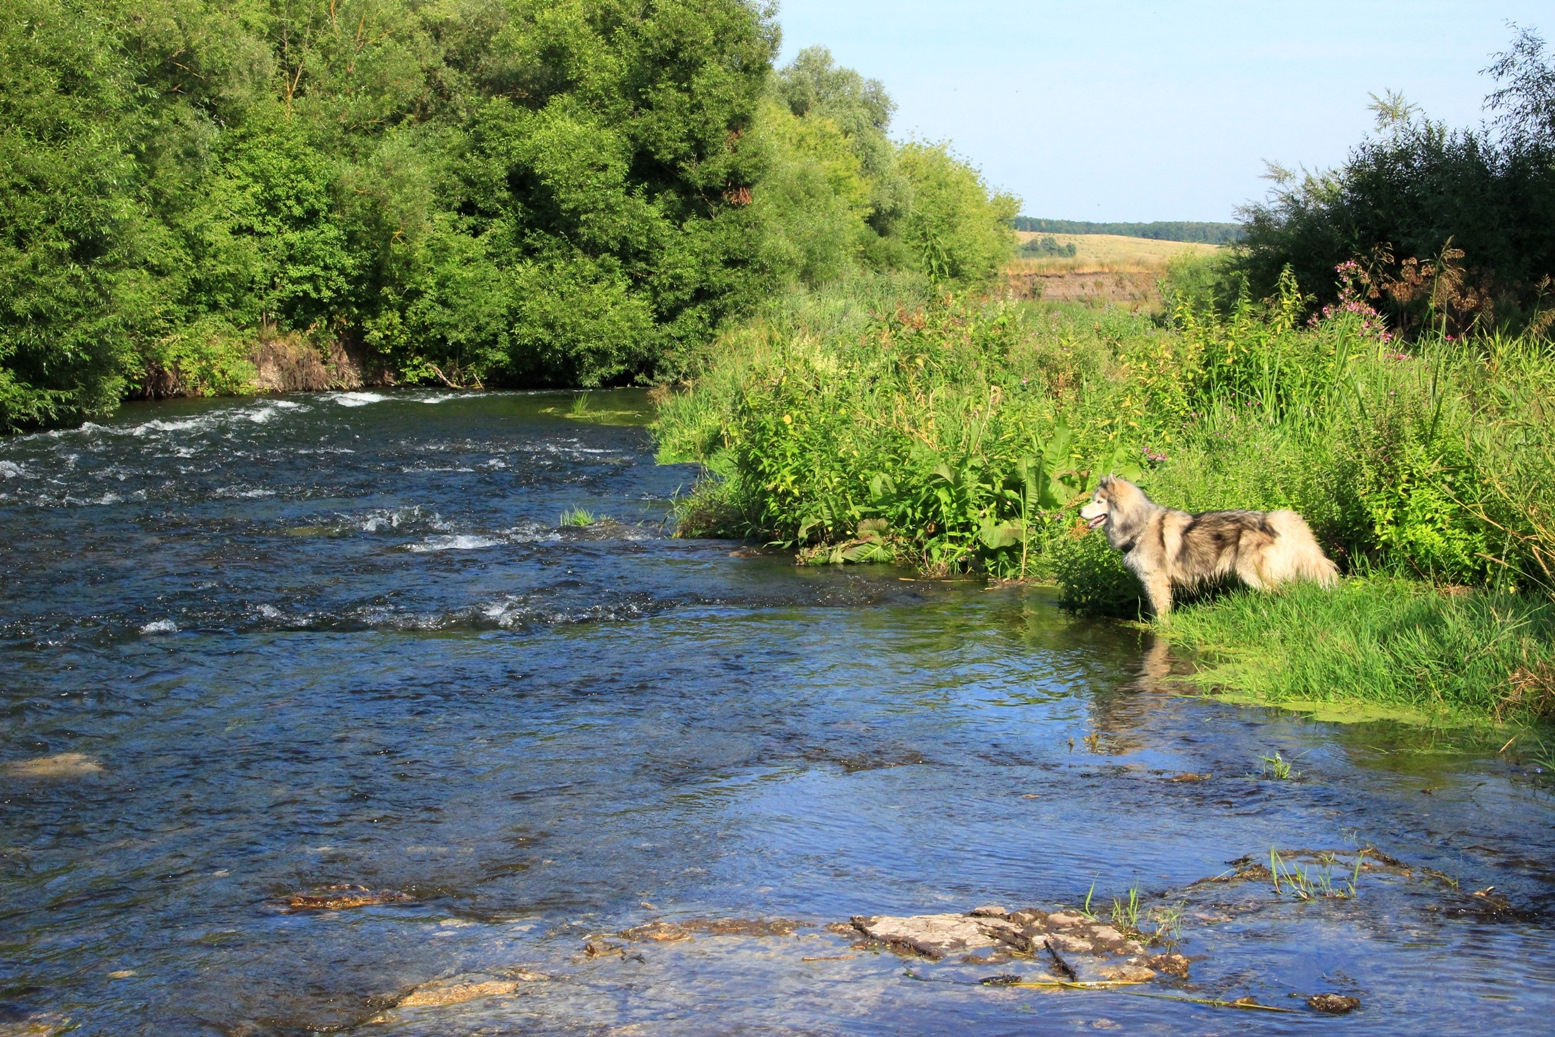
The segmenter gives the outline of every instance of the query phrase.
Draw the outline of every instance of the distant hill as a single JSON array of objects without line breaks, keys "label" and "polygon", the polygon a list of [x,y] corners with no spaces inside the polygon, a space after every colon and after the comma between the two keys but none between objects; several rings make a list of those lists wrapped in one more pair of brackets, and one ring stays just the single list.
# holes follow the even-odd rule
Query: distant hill
[{"label": "distant hill", "polygon": [[1243,229],[1240,224],[1179,221],[1140,223],[1102,223],[1022,217],[1015,218],[1014,228],[1019,231],[1045,233],[1074,234],[1108,234],[1159,240],[1217,244],[1225,244],[1241,240]]}]

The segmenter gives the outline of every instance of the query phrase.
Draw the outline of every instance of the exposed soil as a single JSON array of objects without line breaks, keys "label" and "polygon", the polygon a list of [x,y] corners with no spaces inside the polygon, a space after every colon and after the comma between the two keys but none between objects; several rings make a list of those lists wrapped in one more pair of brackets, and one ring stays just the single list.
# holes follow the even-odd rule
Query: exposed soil
[{"label": "exposed soil", "polygon": [[1094,306],[1123,305],[1134,311],[1157,309],[1162,301],[1156,285],[1163,272],[1159,270],[1072,270],[1050,271],[1012,269],[1005,273],[1006,289],[1012,298],[1066,302],[1079,302]]}]

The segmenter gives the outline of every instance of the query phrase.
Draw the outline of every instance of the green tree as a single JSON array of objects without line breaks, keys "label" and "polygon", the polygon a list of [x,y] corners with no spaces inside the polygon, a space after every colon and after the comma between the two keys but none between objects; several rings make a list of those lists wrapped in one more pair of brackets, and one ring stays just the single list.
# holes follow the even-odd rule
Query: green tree
[{"label": "green tree", "polygon": [[912,142],[901,147],[897,160],[912,190],[910,206],[902,221],[902,236],[913,252],[917,264],[933,281],[975,288],[987,286],[1017,246],[1012,224],[1019,210],[1019,200],[1003,192],[991,192],[979,172],[953,156],[945,146]]}]

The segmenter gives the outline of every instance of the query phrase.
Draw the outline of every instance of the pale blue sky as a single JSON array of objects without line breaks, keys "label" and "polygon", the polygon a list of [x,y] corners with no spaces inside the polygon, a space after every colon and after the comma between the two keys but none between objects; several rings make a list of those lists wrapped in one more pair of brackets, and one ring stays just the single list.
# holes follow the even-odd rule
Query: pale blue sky
[{"label": "pale blue sky", "polygon": [[1479,123],[1491,80],[1477,73],[1511,40],[1507,20],[1536,28],[1555,45],[1555,0],[1352,0],[1161,2],[1139,0],[780,0],[784,62],[805,45],[825,44],[841,63],[882,81],[899,105],[893,135],[949,141],[995,184],[1023,197],[1025,214],[1052,218],[1141,221],[1157,219],[1230,220],[1235,206],[1266,193],[1265,158],[1289,165],[1332,166],[1372,127],[1368,93],[1398,89],[1432,116],[1456,125]]}]

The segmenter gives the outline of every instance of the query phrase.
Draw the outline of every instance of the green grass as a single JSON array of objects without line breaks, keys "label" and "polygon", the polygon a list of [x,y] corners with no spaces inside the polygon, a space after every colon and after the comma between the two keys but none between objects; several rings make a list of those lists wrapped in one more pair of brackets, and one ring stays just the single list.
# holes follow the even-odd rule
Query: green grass
[{"label": "green grass", "polygon": [[1287,860],[1276,849],[1270,848],[1270,870],[1275,893],[1306,901],[1322,899],[1353,899],[1357,894],[1357,883],[1364,860],[1366,851],[1362,850],[1356,856],[1354,867],[1343,881],[1336,883],[1333,868],[1340,862],[1331,854],[1321,854],[1310,867],[1293,859]]},{"label": "green grass", "polygon": [[1275,750],[1272,755],[1260,757],[1263,767],[1262,772],[1263,776],[1279,781],[1292,780],[1300,777],[1300,772],[1293,769],[1291,761],[1285,760],[1279,750]]},{"label": "green grass", "polygon": [[559,525],[563,527],[589,527],[603,520],[602,516],[598,516],[580,507],[575,507],[562,513],[559,519]]},{"label": "green grass", "polygon": [[1137,932],[1141,909],[1138,886],[1136,884],[1128,890],[1126,899],[1113,898],[1111,917],[1112,924],[1122,932]]},{"label": "green grass", "polygon": [[1346,580],[1332,592],[1305,585],[1275,595],[1243,591],[1174,612],[1170,624],[1157,624],[1158,631],[1176,645],[1199,653],[1203,664],[1191,680],[1203,687],[1226,690],[1235,699],[1272,703],[1334,719],[1368,719],[1381,716],[1461,722],[1522,722],[1555,716],[1555,607],[1547,598],[1482,590],[1447,593],[1417,581],[1383,577]]}]

